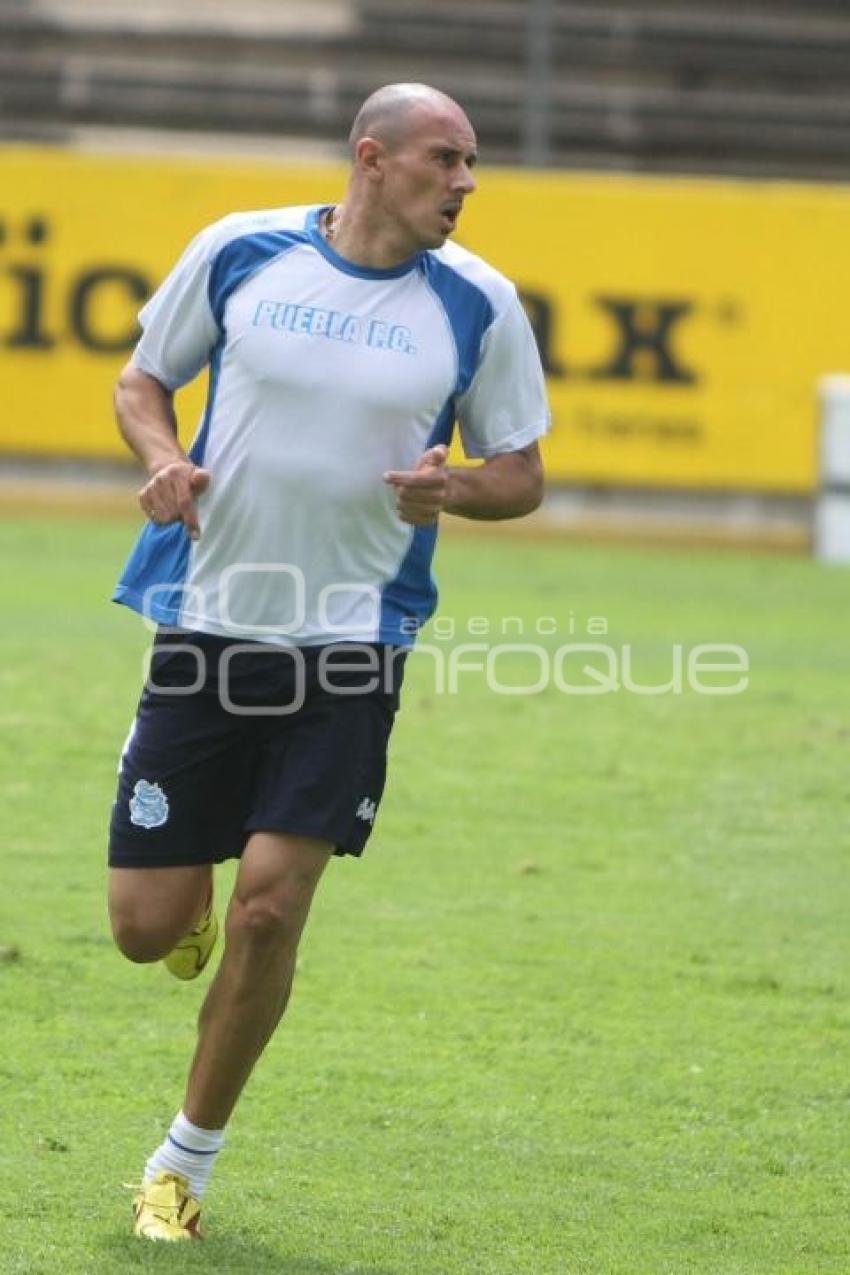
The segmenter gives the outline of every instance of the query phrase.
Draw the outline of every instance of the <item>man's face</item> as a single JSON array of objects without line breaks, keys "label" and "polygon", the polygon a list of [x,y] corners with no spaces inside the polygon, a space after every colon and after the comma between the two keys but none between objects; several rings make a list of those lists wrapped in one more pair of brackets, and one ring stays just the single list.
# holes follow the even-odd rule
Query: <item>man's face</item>
[{"label": "man's face", "polygon": [[388,151],[384,161],[382,195],[383,211],[409,240],[411,253],[426,248],[439,248],[455,228],[465,197],[475,189],[472,169],[477,159],[475,134],[464,114],[459,111],[423,111],[415,116],[405,137]]}]

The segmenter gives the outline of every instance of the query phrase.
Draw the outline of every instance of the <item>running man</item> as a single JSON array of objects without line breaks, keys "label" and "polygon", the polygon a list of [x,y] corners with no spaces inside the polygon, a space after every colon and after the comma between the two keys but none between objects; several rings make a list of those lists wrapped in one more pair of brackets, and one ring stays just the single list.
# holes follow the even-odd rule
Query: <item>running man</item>
[{"label": "running man", "polygon": [[[197,1044],[180,1110],[161,1145],[151,1152],[134,1205],[134,1233],[157,1241],[198,1236],[201,1201],[236,1101],[287,1005],[300,938],[318,882],[333,854],[360,856],[373,826],[384,785],[387,744],[398,702],[405,653],[437,603],[430,567],[441,512],[488,520],[522,516],[540,504],[543,479],[537,440],[549,426],[544,381],[534,338],[513,284],[477,256],[447,241],[475,184],[476,137],[457,103],[428,86],[401,83],[380,89],[364,102],[351,130],[352,170],[343,204],[232,214],[198,235],[140,315],[142,337],[116,388],[120,432],[149,475],[138,499],[147,519],[114,596],[159,624],[149,677],[122,758],[110,832],[109,912],[116,944],[132,962],[162,961],[177,978],[193,978],[209,959],[219,929],[212,901],[214,863],[236,856],[241,860],[225,918],[223,955],[200,1012]],[[172,394],[207,366],[210,374],[206,412],[188,455],[178,442]],[[449,468],[446,451],[456,422],[473,468]]]}]

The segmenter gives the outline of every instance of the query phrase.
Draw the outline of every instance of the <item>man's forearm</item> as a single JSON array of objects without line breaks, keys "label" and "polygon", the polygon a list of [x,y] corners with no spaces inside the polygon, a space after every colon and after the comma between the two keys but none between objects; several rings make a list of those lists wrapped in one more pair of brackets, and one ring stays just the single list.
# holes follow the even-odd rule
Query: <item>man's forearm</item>
[{"label": "man's forearm", "polygon": [[129,364],[121,374],[115,393],[115,408],[122,436],[146,468],[149,479],[139,493],[139,504],[146,516],[155,524],[162,525],[182,522],[193,540],[201,535],[197,497],[207,490],[211,475],[188,458],[179,443],[171,393],[159,381]]},{"label": "man's forearm", "polygon": [[157,380],[129,364],[121,374],[115,390],[115,407],[119,428],[123,438],[151,476],[173,461],[186,459],[185,453],[179,443],[172,396]]},{"label": "man's forearm", "polygon": [[491,520],[506,519],[524,516],[538,507],[543,497],[543,472],[537,444],[523,450],[494,457],[478,466],[467,468],[452,468],[449,472],[448,498],[444,506],[445,512],[472,519]]}]

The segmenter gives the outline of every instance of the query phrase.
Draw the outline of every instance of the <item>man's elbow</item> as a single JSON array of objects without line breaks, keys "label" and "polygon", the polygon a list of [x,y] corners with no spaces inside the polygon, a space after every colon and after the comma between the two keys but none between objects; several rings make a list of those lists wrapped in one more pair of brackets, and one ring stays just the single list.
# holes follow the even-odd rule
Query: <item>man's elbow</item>
[{"label": "man's elbow", "polygon": [[535,450],[534,454],[526,457],[526,479],[521,501],[522,507],[518,512],[517,516],[524,516],[533,512],[542,504],[545,492],[545,481],[543,465],[539,453]]},{"label": "man's elbow", "polygon": [[140,371],[129,361],[122,369],[116,382],[113,393],[113,402],[120,422],[122,408],[140,389]]},{"label": "man's elbow", "polygon": [[114,386],[113,393],[113,407],[120,434],[125,438],[123,423],[126,412],[128,396],[132,394],[132,365],[127,364],[122,370]]},{"label": "man's elbow", "polygon": [[545,493],[545,480],[542,465],[540,465],[533,481],[532,489],[530,495],[530,505],[528,512],[532,512],[540,507],[543,501]]}]

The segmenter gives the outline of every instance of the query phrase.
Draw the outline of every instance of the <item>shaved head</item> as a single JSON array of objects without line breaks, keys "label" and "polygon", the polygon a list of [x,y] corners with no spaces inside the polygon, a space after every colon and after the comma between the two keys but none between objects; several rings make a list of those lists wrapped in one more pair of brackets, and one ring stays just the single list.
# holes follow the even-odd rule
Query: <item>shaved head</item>
[{"label": "shaved head", "polygon": [[364,137],[374,138],[392,151],[404,141],[414,123],[424,114],[456,116],[466,120],[465,114],[460,106],[449,96],[430,86],[416,83],[398,83],[385,86],[372,93],[360,107],[351,129],[349,140],[353,152]]},{"label": "shaved head", "polygon": [[477,187],[471,172],[478,158],[475,133],[462,107],[444,92],[420,83],[396,83],[377,89],[360,107],[351,130],[352,165],[345,198],[330,217],[331,233],[339,253],[363,264],[381,267],[398,264],[420,251],[441,247],[455,228],[466,196]]}]

